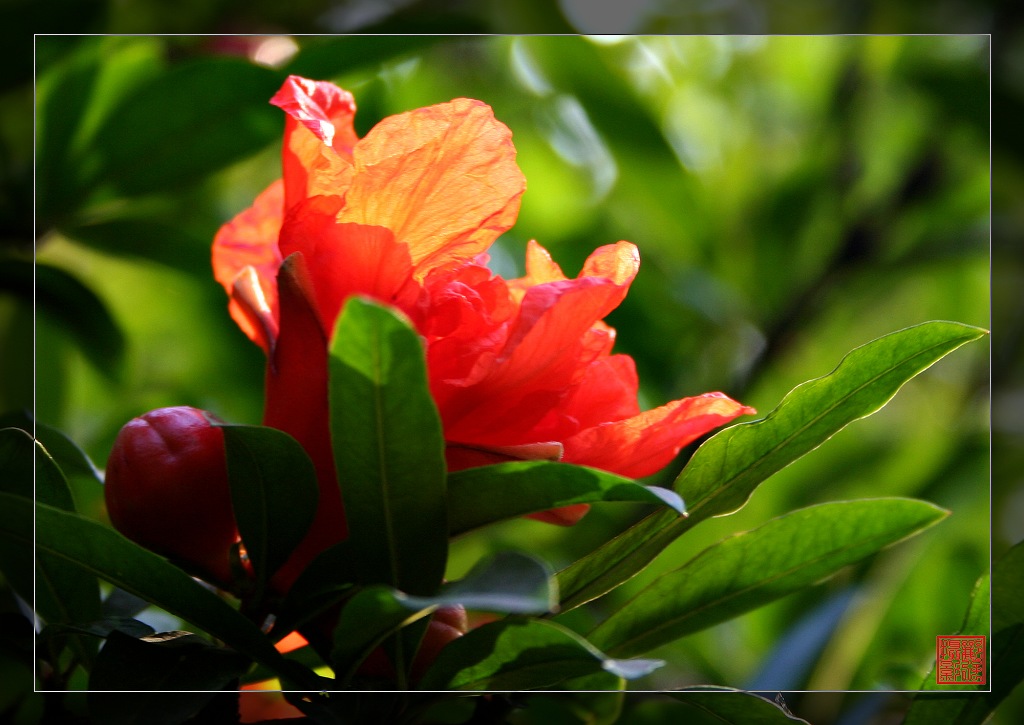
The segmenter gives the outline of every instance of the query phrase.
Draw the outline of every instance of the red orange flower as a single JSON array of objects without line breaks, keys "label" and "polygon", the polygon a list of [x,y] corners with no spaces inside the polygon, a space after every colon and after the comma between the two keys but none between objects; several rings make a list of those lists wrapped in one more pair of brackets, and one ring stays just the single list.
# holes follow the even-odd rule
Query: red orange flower
[{"label": "red orange flower", "polygon": [[[450,470],[517,458],[552,458],[640,478],[666,466],[684,444],[750,410],[718,392],[686,398],[643,413],[637,405],[637,375],[631,357],[611,353],[616,332],[601,320],[621,302],[640,266],[637,247],[624,241],[596,249],[577,278],[567,278],[539,243],[529,243],[525,277],[507,281],[490,273],[483,252],[514,223],[526,182],[517,166],[510,131],[479,101],[461,99],[386,118],[360,140],[353,129],[355,105],[351,95],[332,85],[291,76],[271,101],[286,112],[283,176],[217,234],[213,250],[214,275],[229,293],[232,318],[268,354],[265,423],[289,432],[304,445],[317,467],[324,501],[299,560],[345,537],[343,506],[335,482],[327,423],[326,342],[344,300],[353,294],[369,295],[404,311],[426,341],[430,386],[444,425]],[[585,504],[537,515],[555,523],[574,523],[586,512]]]}]

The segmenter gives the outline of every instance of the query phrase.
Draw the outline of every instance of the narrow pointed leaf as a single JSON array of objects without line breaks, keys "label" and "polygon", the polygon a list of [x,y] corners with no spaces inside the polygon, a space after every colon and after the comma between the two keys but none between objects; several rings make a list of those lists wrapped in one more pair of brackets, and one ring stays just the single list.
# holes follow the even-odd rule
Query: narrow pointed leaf
[{"label": "narrow pointed leaf", "polygon": [[557,609],[557,590],[552,571],[546,564],[530,556],[516,552],[501,552],[479,564],[463,579],[442,586],[437,595],[431,597],[401,596],[405,606],[413,608],[431,606],[461,605],[468,609],[513,614],[543,614]]},{"label": "narrow pointed leaf", "polygon": [[643,486],[627,478],[587,467],[544,461],[520,461],[468,469],[450,474],[448,478],[448,510],[450,534],[454,536],[493,522],[568,505],[606,501],[625,501],[646,503],[668,507],[682,515],[685,510],[682,500],[674,491],[653,486]]},{"label": "narrow pointed leaf", "polygon": [[337,320],[330,351],[330,390],[331,430],[336,467],[350,529],[345,546],[349,564],[358,583],[382,583],[411,594],[432,595],[441,582],[447,558],[444,445],[440,419],[428,389],[424,349],[421,339],[400,314],[364,298],[351,298]]},{"label": "narrow pointed leaf", "polygon": [[770,701],[752,693],[726,688],[696,688],[666,693],[678,702],[679,706],[666,710],[680,721],[697,725],[791,725],[802,723],[806,725],[807,721],[795,716],[782,704]]},{"label": "narrow pointed leaf", "polygon": [[507,619],[484,625],[453,641],[444,648],[419,685],[420,690],[523,690],[550,687],[566,680],[603,672],[630,679],[648,674],[663,664],[661,660],[615,660],[605,655],[579,635],[553,622],[542,620]]},{"label": "narrow pointed leaf", "polygon": [[430,614],[434,607],[429,606],[419,609],[411,608],[402,602],[398,592],[384,585],[375,585],[358,592],[344,605],[334,632],[334,645],[331,656],[338,680],[343,687],[347,685],[364,659],[390,635],[402,627]]},{"label": "narrow pointed leaf", "polygon": [[436,596],[426,597],[412,596],[388,587],[374,586],[361,591],[345,604],[334,633],[334,649],[331,660],[345,672],[338,678],[347,683],[363,659],[390,634],[443,606],[462,605],[467,609],[512,614],[542,614],[553,610],[557,605],[557,594],[554,586],[553,573],[548,566],[532,557],[515,552],[502,552],[476,566],[464,579],[444,585]]},{"label": "narrow pointed leaf", "polygon": [[259,591],[285,561],[305,535],[314,518],[319,494],[316,473],[312,463],[300,444],[287,434],[271,428],[254,426],[222,425],[232,496],[232,505],[241,536],[256,576]]},{"label": "narrow pointed leaf", "polygon": [[[222,599],[161,557],[138,546],[111,529],[91,520],[42,504],[35,504],[37,554],[49,556],[145,599],[195,625],[238,651],[246,654],[279,672],[292,676],[314,689],[319,689],[319,679],[311,673],[297,671],[287,663],[258,628]],[[0,536],[19,544],[32,544],[32,501],[0,492]]]},{"label": "narrow pointed leaf", "polygon": [[672,541],[704,519],[729,513],[741,507],[760,483],[822,443],[850,423],[876,412],[893,397],[903,384],[958,347],[987,334],[982,329],[954,322],[932,321],[886,335],[851,351],[832,373],[795,387],[764,420],[731,426],[709,439],[698,449],[675,483],[675,490],[686,500],[689,516],[683,520],[664,512],[655,513],[558,573],[564,610],[597,598],[641,571]]},{"label": "narrow pointed leaf", "polygon": [[925,501],[890,498],[828,503],[794,511],[753,530],[729,538],[706,549],[682,567],[664,575],[612,613],[587,636],[595,645],[616,656],[633,656],[744,613],[827,578],[836,571],[938,522],[949,513]]},{"label": "narrow pointed leaf", "polygon": [[[0,568],[16,592],[29,603],[33,603],[39,615],[49,624],[68,624],[78,621],[99,619],[101,615],[100,591],[96,578],[40,551],[33,551],[31,507],[26,519],[18,523],[20,535],[11,538],[6,546],[0,548]],[[34,489],[37,500],[67,511],[74,511],[74,502],[67,482],[60,468],[38,441],[34,441],[28,433],[18,428],[0,429],[0,468],[3,472],[4,490],[31,504]],[[86,664],[92,663],[97,643],[75,636],[70,639],[71,646]]]},{"label": "narrow pointed leaf", "polygon": [[[1024,681],[1024,541],[1014,546],[995,562],[990,581],[988,575],[980,578],[974,590],[959,634],[992,636],[989,642],[988,685],[982,687],[970,686],[943,686],[936,683],[934,667],[929,670],[907,713],[904,725],[979,725],[989,719],[992,713],[1007,696]],[[989,595],[991,595],[991,628],[987,627]]]}]

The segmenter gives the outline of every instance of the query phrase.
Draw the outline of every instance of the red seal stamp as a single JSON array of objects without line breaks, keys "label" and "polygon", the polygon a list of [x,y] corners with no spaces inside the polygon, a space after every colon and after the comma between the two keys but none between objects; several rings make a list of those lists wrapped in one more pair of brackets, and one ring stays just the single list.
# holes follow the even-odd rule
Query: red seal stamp
[{"label": "red seal stamp", "polygon": [[982,635],[941,635],[936,637],[936,685],[985,685],[987,681],[986,637]]}]

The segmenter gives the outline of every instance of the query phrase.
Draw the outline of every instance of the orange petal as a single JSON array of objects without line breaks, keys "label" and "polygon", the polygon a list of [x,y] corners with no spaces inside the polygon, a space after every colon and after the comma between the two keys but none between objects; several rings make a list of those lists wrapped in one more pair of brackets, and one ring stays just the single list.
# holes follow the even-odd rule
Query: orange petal
[{"label": "orange petal", "polygon": [[541,522],[563,526],[572,526],[579,522],[590,509],[590,504],[576,504],[545,511],[527,515],[527,517]]},{"label": "orange petal", "polygon": [[431,269],[467,260],[482,252],[515,222],[526,181],[515,162],[515,151],[508,128],[494,118],[491,108],[477,100],[460,99],[386,118],[353,148],[354,173],[339,220],[390,228],[398,241],[408,244],[418,279],[423,279]]},{"label": "orange petal", "polygon": [[411,307],[418,295],[418,286],[412,282],[412,265],[407,246],[396,242],[391,232],[386,228],[336,222],[336,216],[344,201],[338,197],[315,197],[299,203],[290,211],[281,232],[280,249],[284,256],[301,251],[307,262],[323,329],[330,332],[345,300],[353,294],[364,294],[403,308]]},{"label": "orange petal", "polygon": [[262,327],[244,308],[243,304],[235,299],[235,282],[244,269],[252,267],[268,307],[274,315],[277,309],[276,274],[282,260],[277,244],[283,216],[283,185],[280,180],[273,183],[257,197],[252,206],[239,214],[220,228],[213,243],[212,258],[214,276],[232,299],[229,307],[232,317],[249,338],[268,349]]},{"label": "orange petal", "polygon": [[358,139],[352,124],[356,108],[352,95],[331,83],[314,81],[291,75],[269,102],[286,111],[285,139],[282,156],[284,172],[286,205],[290,208],[305,198],[321,194],[344,194],[351,171],[352,149]]},{"label": "orange petal", "polygon": [[600,424],[586,429],[564,441],[566,462],[587,465],[634,478],[650,475],[667,465],[683,447],[702,435],[740,416],[757,412],[717,392],[679,400],[621,421]]}]

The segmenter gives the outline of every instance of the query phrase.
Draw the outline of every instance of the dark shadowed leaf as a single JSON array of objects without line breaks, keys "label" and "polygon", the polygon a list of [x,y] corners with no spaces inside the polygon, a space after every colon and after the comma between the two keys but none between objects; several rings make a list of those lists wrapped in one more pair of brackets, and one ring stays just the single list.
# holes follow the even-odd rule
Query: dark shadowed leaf
[{"label": "dark shadowed leaf", "polygon": [[604,672],[628,679],[644,676],[663,664],[659,659],[617,660],[607,657],[579,635],[550,621],[538,620],[507,619],[484,625],[453,641],[443,649],[419,685],[420,690],[523,690],[549,687],[566,680]]},{"label": "dark shadowed leaf", "polygon": [[717,687],[715,688],[697,688],[669,693],[669,696],[678,701],[679,705],[666,710],[674,717],[678,717],[679,721],[699,725],[790,725],[808,722],[790,713],[783,703],[773,702],[752,693]]},{"label": "dark shadowed leaf", "polygon": [[99,372],[111,379],[117,379],[121,372],[125,349],[125,341],[122,331],[102,300],[90,289],[68,272],[48,264],[34,264],[32,260],[8,259],[0,267],[0,292],[7,291],[30,301],[34,299],[38,312],[50,318],[69,335]]},{"label": "dark shadowed leaf", "polygon": [[[290,667],[259,629],[222,599],[161,557],[138,546],[116,532],[97,523],[40,503],[35,506],[37,554],[49,556],[143,598],[202,629],[231,647],[312,688],[318,688],[319,677]],[[0,492],[0,531],[4,537],[23,545],[30,545],[32,540],[32,501]],[[81,617],[86,623],[100,617]]]},{"label": "dark shadowed leaf", "polygon": [[232,504],[241,536],[256,576],[257,590],[261,592],[267,581],[286,560],[305,535],[314,518],[319,494],[315,468],[300,444],[287,434],[271,428],[254,426],[222,425],[232,494]]},{"label": "dark shadowed leaf", "polygon": [[168,632],[137,638],[116,630],[111,632],[90,675],[89,688],[92,692],[114,690],[119,692],[118,697],[90,695],[90,713],[92,717],[114,725],[173,725],[183,722],[201,709],[215,694],[241,675],[250,665],[248,658],[230,650],[213,646],[199,636],[185,632]]}]

